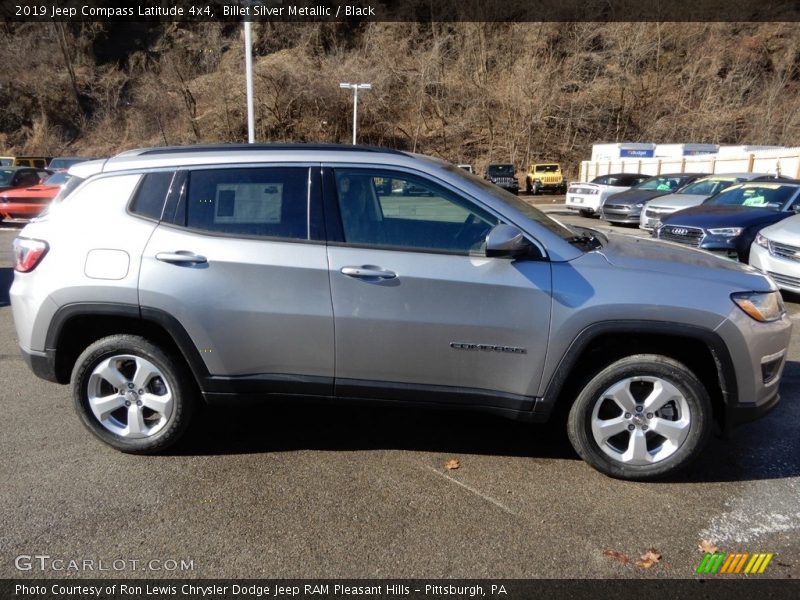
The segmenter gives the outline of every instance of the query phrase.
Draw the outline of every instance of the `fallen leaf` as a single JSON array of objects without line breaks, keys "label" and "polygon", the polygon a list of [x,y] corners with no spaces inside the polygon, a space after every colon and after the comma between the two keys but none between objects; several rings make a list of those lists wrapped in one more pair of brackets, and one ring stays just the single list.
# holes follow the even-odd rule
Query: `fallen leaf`
[{"label": "fallen leaf", "polygon": [[460,463],[458,459],[450,459],[445,463],[445,467],[449,470],[455,470],[459,468],[460,467]]},{"label": "fallen leaf", "polygon": [[615,550],[608,549],[603,551],[603,555],[610,558],[617,560],[625,564],[630,563],[630,558],[624,554]]},{"label": "fallen leaf", "polygon": [[660,561],[662,557],[661,553],[654,549],[649,549],[646,553],[639,558],[635,563],[635,565],[641,568],[646,569],[650,568]]},{"label": "fallen leaf", "polygon": [[698,547],[701,552],[714,554],[718,551],[718,547],[712,542],[708,540],[702,540]]}]

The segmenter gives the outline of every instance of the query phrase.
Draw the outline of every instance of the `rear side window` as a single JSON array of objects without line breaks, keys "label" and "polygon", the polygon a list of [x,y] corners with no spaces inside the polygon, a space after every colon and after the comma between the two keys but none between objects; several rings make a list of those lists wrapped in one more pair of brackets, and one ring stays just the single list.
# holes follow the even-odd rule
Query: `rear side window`
[{"label": "rear side window", "polygon": [[186,224],[189,228],[225,234],[295,239],[308,239],[308,214],[309,170],[304,167],[268,167],[264,168],[237,168],[193,171],[189,173],[185,198]]},{"label": "rear side window", "polygon": [[170,172],[161,172],[149,173],[144,176],[140,185],[130,206],[130,211],[135,214],[160,221],[165,200],[169,190],[174,173]]}]

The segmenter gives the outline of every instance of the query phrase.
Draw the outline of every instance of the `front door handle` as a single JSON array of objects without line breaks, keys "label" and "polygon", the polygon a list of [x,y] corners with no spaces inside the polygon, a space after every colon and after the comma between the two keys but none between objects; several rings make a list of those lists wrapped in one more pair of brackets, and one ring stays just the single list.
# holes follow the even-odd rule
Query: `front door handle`
[{"label": "front door handle", "polygon": [[358,267],[354,266],[343,267],[341,270],[342,274],[352,277],[366,279],[392,279],[397,277],[396,273],[376,266],[368,265]]},{"label": "front door handle", "polygon": [[172,264],[191,264],[193,265],[204,264],[208,262],[206,257],[198,255],[188,251],[178,251],[176,252],[163,252],[155,254],[155,258],[160,261]]}]

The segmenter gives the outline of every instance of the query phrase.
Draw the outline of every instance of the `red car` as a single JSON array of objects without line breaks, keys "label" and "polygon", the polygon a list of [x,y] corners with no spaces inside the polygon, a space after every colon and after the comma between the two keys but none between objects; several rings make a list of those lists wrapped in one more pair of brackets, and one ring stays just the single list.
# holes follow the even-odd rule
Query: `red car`
[{"label": "red car", "polygon": [[58,193],[70,177],[66,172],[58,172],[51,175],[40,184],[29,187],[19,187],[0,192],[0,220],[26,221],[38,216]]}]

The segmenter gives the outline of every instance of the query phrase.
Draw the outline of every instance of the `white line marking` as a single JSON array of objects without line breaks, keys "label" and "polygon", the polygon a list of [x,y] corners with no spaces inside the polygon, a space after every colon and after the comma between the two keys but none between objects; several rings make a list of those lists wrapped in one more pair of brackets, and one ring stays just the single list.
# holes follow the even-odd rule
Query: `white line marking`
[{"label": "white line marking", "polygon": [[425,468],[432,472],[457,485],[493,504],[511,515],[517,516],[517,513],[506,506],[497,500],[453,478],[438,470],[426,465]]}]

